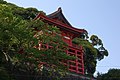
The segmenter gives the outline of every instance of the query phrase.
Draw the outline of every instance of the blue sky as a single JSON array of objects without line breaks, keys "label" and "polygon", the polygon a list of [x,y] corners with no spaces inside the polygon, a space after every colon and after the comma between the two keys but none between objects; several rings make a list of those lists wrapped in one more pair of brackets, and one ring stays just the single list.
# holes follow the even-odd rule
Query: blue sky
[{"label": "blue sky", "polygon": [[15,4],[22,7],[33,7],[43,11],[47,14],[51,13],[57,10],[58,7],[61,7],[63,11],[63,13],[68,20],[74,27],[82,29],[84,28],[85,29],[88,31],[89,35],[95,34],[99,36],[103,41],[104,45],[108,50],[109,52],[109,56],[107,57],[105,57],[105,59],[99,62],[98,61],[97,68],[96,72],[99,72],[98,71],[103,73],[107,72],[110,68],[120,68],[120,55],[119,51],[120,47],[119,48],[120,42],[120,35],[119,37],[120,31],[120,0],[5,0],[7,1]]}]

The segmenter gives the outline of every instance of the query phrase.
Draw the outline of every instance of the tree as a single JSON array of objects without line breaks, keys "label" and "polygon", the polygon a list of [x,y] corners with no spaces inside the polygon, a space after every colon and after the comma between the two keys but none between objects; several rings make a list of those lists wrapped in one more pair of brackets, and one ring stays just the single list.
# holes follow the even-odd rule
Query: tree
[{"label": "tree", "polygon": [[87,34],[80,35],[83,36],[78,38],[73,39],[73,43],[74,43],[80,46],[83,46],[85,52],[84,53],[84,57],[85,69],[85,73],[86,73],[92,76],[94,73],[96,69],[97,60],[99,60],[99,61],[103,59],[105,57],[103,56],[108,56],[108,52],[103,46],[102,40],[97,37],[96,35],[92,35],[90,38],[90,42],[88,39],[88,38]]},{"label": "tree", "polygon": [[6,4],[7,2],[3,0],[0,0],[0,4]]},{"label": "tree", "polygon": [[[30,77],[26,79],[28,79],[29,80],[35,78],[32,76],[31,78],[31,75],[39,75],[43,72],[39,73],[41,68],[41,67],[37,66],[42,62],[46,63],[50,72],[55,71],[53,72],[61,71],[65,72],[65,70],[67,70],[65,66],[61,64],[61,60],[68,59],[74,59],[74,58],[69,56],[66,54],[65,53],[66,48],[67,50],[67,45],[63,42],[59,34],[59,29],[54,26],[49,25],[39,20],[33,21],[35,20],[30,21],[32,20],[25,19],[27,18],[21,14],[17,15],[14,15],[14,11],[15,12],[13,8],[20,9],[24,11],[25,10],[24,8],[20,8],[15,5],[6,3],[2,4],[0,4],[0,56],[1,54],[0,61],[1,61],[0,66],[5,68],[9,74],[12,74],[12,77],[16,78],[16,75],[21,75],[22,72],[24,74]],[[39,50],[41,49],[35,48],[39,43],[42,43],[43,45],[47,45],[51,46],[51,48],[45,49],[46,48]],[[29,8],[26,10],[30,11],[34,8]],[[39,33],[40,30],[43,34],[41,36]],[[37,37],[33,37],[36,33]],[[29,11],[28,14],[30,13]],[[18,79],[21,77],[17,78]],[[26,13],[25,15],[27,15]]]},{"label": "tree", "polygon": [[[58,28],[54,26],[50,25],[47,24],[39,20],[35,20],[30,21],[36,16],[37,13],[41,12],[34,8],[25,8],[19,7],[15,5],[2,0],[0,0],[0,57],[1,55],[0,59],[1,63],[0,66],[4,67],[4,68],[8,69],[9,73],[13,73],[13,72],[18,71],[20,72],[21,70],[25,72],[26,73],[27,72],[31,73],[29,74],[30,76],[34,74],[34,72],[39,72],[41,68],[37,65],[41,63],[41,62],[45,62],[45,64],[48,64],[49,70],[49,72],[51,68],[51,72],[54,71],[62,71],[66,70],[66,67],[65,66],[61,64],[61,61],[65,59],[74,59],[74,57],[69,57],[71,56],[66,55],[64,51],[67,49],[67,45],[63,42],[59,34],[60,34],[60,32]],[[90,41],[91,39],[91,43],[87,38],[87,34],[83,34],[80,38],[75,38],[73,41],[73,43],[77,44],[80,46],[82,45],[84,49],[85,53],[84,54],[85,72],[91,75],[95,72],[96,64],[97,64],[97,60],[100,60],[104,58],[104,56],[108,56],[108,52],[103,46],[102,40],[100,39],[95,35],[91,36]],[[46,46],[47,45],[49,45],[46,50]],[[37,46],[39,46],[39,48],[38,50]],[[15,69],[17,70],[13,71],[13,69]],[[43,50],[42,47],[44,47],[45,47]],[[40,46],[41,44],[42,46],[41,48]],[[42,12],[43,13],[45,14],[46,13]],[[94,47],[97,46],[97,48]],[[7,62],[7,66],[6,64]]]},{"label": "tree", "polygon": [[16,53],[17,55],[19,51],[23,48],[27,50],[29,47],[30,49],[29,44],[32,41],[30,40],[34,40],[33,37],[33,35],[30,28],[29,29],[27,25],[28,23],[28,22],[18,17],[15,17],[12,13],[11,7],[5,4],[0,4],[0,52],[1,58],[0,56],[1,63],[0,61],[0,66],[5,68],[6,71],[10,74],[12,70],[18,61],[17,56],[16,58]]},{"label": "tree", "polygon": [[98,73],[97,78],[97,80],[119,80],[120,78],[120,69],[109,69],[107,73],[102,74]]},{"label": "tree", "polygon": [[43,11],[39,11],[35,8],[29,7],[31,8],[27,8],[19,7],[17,5],[10,3],[7,2],[3,0],[0,0],[0,4],[6,6],[8,6],[11,10],[11,11],[14,16],[22,18],[22,19],[27,20],[34,19],[39,12],[43,12],[45,14]]}]

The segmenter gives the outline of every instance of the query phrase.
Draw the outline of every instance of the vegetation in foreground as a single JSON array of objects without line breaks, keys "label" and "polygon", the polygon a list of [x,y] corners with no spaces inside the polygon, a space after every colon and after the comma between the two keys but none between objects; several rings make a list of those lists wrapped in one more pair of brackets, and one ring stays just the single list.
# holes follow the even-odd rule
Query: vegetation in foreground
[{"label": "vegetation in foreground", "polygon": [[[40,78],[39,75],[42,77],[43,76],[54,76],[54,78],[59,79],[59,78],[61,75],[65,75],[65,72],[67,72],[67,68],[63,65],[60,62],[60,60],[66,59],[66,60],[70,59],[74,59],[74,57],[71,57],[65,54],[64,50],[68,49],[67,48],[67,44],[63,42],[60,36],[58,35],[60,32],[58,28],[54,26],[51,26],[39,20],[34,21],[31,19],[34,19],[36,15],[40,12],[45,13],[34,8],[25,8],[19,7],[15,5],[2,0],[0,0],[0,57],[0,79],[8,80],[20,80],[21,78],[21,76],[27,76],[26,79],[27,80],[31,80]],[[82,37],[73,39],[73,43],[74,43],[80,46],[82,45],[84,48],[85,52],[84,56],[85,66],[85,73],[91,76],[94,74],[97,62],[97,60],[100,60],[104,58],[104,56],[108,56],[108,52],[107,51],[103,46],[101,39],[100,39],[95,35],[91,36],[90,41],[91,39],[91,42],[89,41],[87,37],[88,37],[87,34],[83,34]],[[42,43],[51,45],[53,48],[45,50],[46,49],[40,50],[32,47],[38,46],[38,43]],[[44,65],[39,65],[40,62],[45,62],[47,63],[49,68],[45,69],[46,70],[41,71],[41,66],[43,66]],[[43,31],[41,32],[43,33],[39,34],[33,29],[35,29],[40,32]],[[94,46],[99,46],[99,48],[95,48]],[[56,49],[56,47],[59,47],[59,49]],[[36,33],[36,38],[32,36],[35,36]],[[57,35],[52,35],[55,34]],[[61,43],[56,43],[59,42]],[[52,66],[55,65],[57,66]]]},{"label": "vegetation in foreground", "polygon": [[103,73],[98,73],[97,76],[97,80],[120,80],[120,69],[109,69],[107,73],[101,74]]}]

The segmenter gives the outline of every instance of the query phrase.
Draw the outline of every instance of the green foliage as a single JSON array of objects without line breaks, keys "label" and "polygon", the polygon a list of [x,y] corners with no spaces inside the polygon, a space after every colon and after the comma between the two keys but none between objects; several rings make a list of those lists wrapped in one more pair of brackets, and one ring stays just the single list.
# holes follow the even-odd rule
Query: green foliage
[{"label": "green foliage", "polygon": [[[66,55],[65,51],[67,48],[67,44],[63,42],[59,34],[60,34],[60,32],[58,28],[54,26],[51,26],[39,20],[31,21],[30,19],[35,17],[38,12],[39,12],[37,9],[33,8],[22,8],[10,3],[4,2],[1,1],[0,6],[0,57],[0,66],[4,67],[8,72],[8,74],[16,74],[20,75],[22,73],[26,74],[35,75],[37,75],[33,73],[41,73],[40,70],[41,69],[38,65],[39,63],[44,62],[49,65],[47,66],[52,69],[52,70],[48,70],[50,71],[54,70],[64,72],[67,70],[65,66],[61,64],[61,61],[59,60],[70,59],[76,59],[73,57],[69,57],[71,56]],[[38,43],[46,44],[53,47],[50,49],[42,49],[40,50],[36,48],[32,48],[38,45]],[[39,31],[42,31],[42,34],[39,33]],[[37,35],[36,37],[34,36]],[[1,74],[0,76],[1,78]],[[30,80],[29,78],[28,80]]]},{"label": "green foliage", "polygon": [[86,40],[79,38],[75,38],[75,40],[74,38],[72,42],[79,45],[79,46],[83,46],[83,47],[86,52],[86,48],[90,50],[91,50],[91,54],[94,54],[96,56],[97,55],[97,51],[96,50],[91,43],[87,40]]},{"label": "green foliage", "polygon": [[[71,57],[67,55],[66,54],[64,51],[67,50],[67,44],[62,40],[60,35],[60,31],[57,27],[49,25],[39,20],[31,21],[31,19],[34,19],[39,12],[41,12],[34,8],[25,8],[19,7],[15,5],[2,0],[0,0],[0,57],[0,66],[1,66],[7,69],[9,74],[13,73],[15,74],[20,72],[24,72],[24,73],[33,75],[35,71],[40,73],[40,69],[38,66],[39,63],[44,62],[47,64],[48,64],[49,70],[52,73],[53,70],[63,72],[67,71],[65,66],[61,64],[61,60],[70,59],[75,59],[75,57]],[[95,35],[91,36],[90,41],[83,39],[86,37],[87,40],[87,34],[82,34],[84,35],[80,38],[75,38],[73,41],[73,43],[80,45],[78,46],[83,46],[85,52],[84,56],[85,66],[86,72],[92,75],[95,71],[97,60],[97,59],[100,60],[104,58],[104,56],[108,56],[108,52],[103,46],[102,40],[101,40]],[[41,43],[45,45],[45,44],[51,46],[51,48],[45,49],[46,48],[42,49],[32,48],[38,45],[38,43]],[[95,48],[94,46],[98,46],[100,48]],[[46,13],[42,12],[43,13],[45,14]],[[1,78],[1,74],[0,76]]]},{"label": "green foliage", "polygon": [[7,2],[3,0],[0,0],[0,4],[6,4]]},{"label": "green foliage", "polygon": [[108,52],[103,46],[102,40],[97,37],[96,35],[92,35],[90,38],[91,41],[85,39],[85,37],[83,38],[77,38],[73,39],[72,43],[73,42],[75,44],[80,45],[78,46],[83,46],[85,52],[84,55],[85,70],[86,73],[90,74],[88,75],[93,75],[96,69],[97,60],[100,60],[104,58],[104,56],[108,56]]},{"label": "green foliage", "polygon": [[[10,6],[5,4],[0,4],[0,56],[1,54],[0,61],[1,59],[0,64],[0,66],[4,67],[8,74],[9,77],[11,73],[13,74],[14,72],[12,67],[14,67],[15,70],[16,68],[16,64],[19,65],[20,63],[19,56],[15,56],[23,49],[26,49],[27,50],[33,47],[30,46],[31,41],[33,41],[34,40],[33,35],[32,29],[30,28],[29,28],[28,24],[29,22],[24,20],[19,17],[13,15],[12,11]],[[5,77],[3,78],[7,78],[7,77],[0,75],[0,78]],[[3,73],[3,75],[6,75],[6,73]],[[22,64],[21,66],[23,66]],[[2,78],[1,80],[3,80]],[[9,78],[8,80],[10,80]]]},{"label": "green foliage", "polygon": [[[60,32],[59,29],[57,27],[48,25],[48,24],[41,22],[43,21],[37,20],[32,22],[30,23],[32,23],[31,26],[31,28],[32,26],[35,30],[36,28],[35,37],[40,41],[38,42],[44,44],[42,45],[46,44],[50,46],[51,46],[51,48],[46,50],[47,49],[40,50],[40,53],[45,55],[45,57],[40,56],[42,57],[38,57],[43,60],[40,60],[49,64],[47,65],[52,65],[52,64],[56,65],[60,65],[55,67],[59,67],[64,66],[62,65],[60,60],[65,59],[75,59],[72,57],[68,56],[65,52],[66,49],[67,51],[67,44],[64,42],[63,41],[60,35],[59,36]],[[57,68],[59,69],[61,68]]]},{"label": "green foliage", "polygon": [[7,72],[3,67],[0,67],[0,80],[10,80],[9,74]]},{"label": "green foliage", "polygon": [[35,18],[36,16],[39,12],[37,9],[33,8],[27,8],[25,9],[21,7],[22,8],[18,7],[20,8],[16,7],[17,8],[13,7],[13,11],[12,11],[15,16],[20,16],[22,18],[27,20]]},{"label": "green foliage", "polygon": [[[14,16],[19,17],[25,20],[30,20],[30,19],[34,19],[38,13],[43,11],[39,11],[36,8],[23,8],[23,7],[19,7],[15,5],[14,4],[8,3],[7,2],[2,0],[0,1],[0,5],[3,5],[4,7],[8,7]],[[0,7],[1,9],[3,9]],[[7,10],[7,9],[6,9]],[[3,12],[4,12],[4,11]],[[7,12],[7,11],[6,11]],[[9,12],[8,13],[9,13]],[[44,13],[44,12],[43,13]]]},{"label": "green foliage", "polygon": [[102,74],[98,73],[97,78],[97,80],[119,80],[120,78],[120,69],[109,69],[107,73]]}]

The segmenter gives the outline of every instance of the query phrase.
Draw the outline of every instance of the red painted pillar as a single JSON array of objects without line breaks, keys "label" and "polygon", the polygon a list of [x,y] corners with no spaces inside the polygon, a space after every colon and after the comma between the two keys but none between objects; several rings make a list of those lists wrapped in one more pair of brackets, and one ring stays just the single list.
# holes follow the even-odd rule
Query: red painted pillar
[{"label": "red painted pillar", "polygon": [[84,60],[83,55],[84,53],[82,45],[80,48],[81,49],[81,53],[82,65],[82,74],[84,74]]},{"label": "red painted pillar", "polygon": [[[78,59],[76,59],[76,73],[78,73]],[[77,53],[77,50],[75,50],[76,58],[78,58],[77,55],[78,57]]]}]

